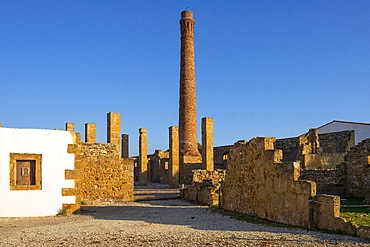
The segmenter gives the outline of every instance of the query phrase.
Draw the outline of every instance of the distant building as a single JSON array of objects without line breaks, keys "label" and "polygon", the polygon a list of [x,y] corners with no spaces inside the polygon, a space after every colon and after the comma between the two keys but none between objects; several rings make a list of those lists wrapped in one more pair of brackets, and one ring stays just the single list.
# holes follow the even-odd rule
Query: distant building
[{"label": "distant building", "polygon": [[321,134],[335,132],[350,130],[354,130],[355,132],[355,144],[357,144],[363,140],[370,138],[370,123],[366,123],[354,122],[345,121],[333,120],[333,121],[326,124],[318,128],[318,133]]}]

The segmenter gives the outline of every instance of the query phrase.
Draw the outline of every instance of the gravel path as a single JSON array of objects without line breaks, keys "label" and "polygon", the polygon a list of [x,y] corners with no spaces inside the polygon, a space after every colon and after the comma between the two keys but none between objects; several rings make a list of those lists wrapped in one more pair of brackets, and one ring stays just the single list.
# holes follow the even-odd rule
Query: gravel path
[{"label": "gravel path", "polygon": [[80,214],[67,217],[62,216],[52,217],[24,218],[0,218],[0,246],[370,246],[369,240],[341,235],[327,234],[303,230],[278,227],[272,227],[235,220],[217,213],[212,213],[207,207],[197,205],[178,199],[160,200],[103,205],[83,206]]}]

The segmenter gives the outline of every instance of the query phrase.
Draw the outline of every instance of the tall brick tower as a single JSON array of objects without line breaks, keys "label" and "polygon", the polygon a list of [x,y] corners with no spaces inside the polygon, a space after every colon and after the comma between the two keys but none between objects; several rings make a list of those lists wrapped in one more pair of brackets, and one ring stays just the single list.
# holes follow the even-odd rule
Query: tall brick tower
[{"label": "tall brick tower", "polygon": [[201,157],[201,156],[198,150],[197,127],[196,118],[196,97],[195,74],[194,51],[194,26],[195,22],[193,19],[193,12],[186,10],[181,13],[180,25],[181,31],[181,51],[180,74],[180,91],[179,114],[179,139],[180,153],[182,156],[193,157]]}]

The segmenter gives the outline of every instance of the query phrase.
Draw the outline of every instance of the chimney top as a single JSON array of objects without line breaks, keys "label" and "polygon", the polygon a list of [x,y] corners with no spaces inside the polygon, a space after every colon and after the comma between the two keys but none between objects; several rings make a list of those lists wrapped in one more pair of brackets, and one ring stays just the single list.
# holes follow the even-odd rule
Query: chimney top
[{"label": "chimney top", "polygon": [[187,18],[192,19],[193,17],[193,13],[191,11],[187,10],[183,11],[181,13],[181,18]]}]

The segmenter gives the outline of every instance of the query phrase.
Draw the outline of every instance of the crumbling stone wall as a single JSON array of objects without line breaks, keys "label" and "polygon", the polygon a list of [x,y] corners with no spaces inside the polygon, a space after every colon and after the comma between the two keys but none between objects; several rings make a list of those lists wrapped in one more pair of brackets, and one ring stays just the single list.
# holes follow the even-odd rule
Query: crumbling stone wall
[{"label": "crumbling stone wall", "polygon": [[316,182],[305,180],[299,180],[300,174],[300,167],[298,162],[282,163],[282,151],[274,149],[275,138],[254,138],[248,142],[240,141],[234,144],[230,151],[229,167],[226,171],[223,182],[221,182],[221,193],[217,193],[217,188],[211,186],[214,182],[213,174],[202,170],[194,171],[193,184],[189,187],[181,190],[182,196],[189,200],[193,200],[210,205],[215,205],[216,194],[221,195],[220,202],[220,207],[224,209],[238,212],[281,223],[342,232],[368,238],[370,237],[370,227],[359,227],[340,218],[340,196],[320,194],[316,195]]},{"label": "crumbling stone wall", "polygon": [[214,163],[215,169],[227,169],[227,157],[232,145],[225,145],[227,146],[222,146],[214,147]]},{"label": "crumbling stone wall", "polygon": [[195,170],[193,173],[193,181],[190,187],[184,188],[179,191],[182,197],[188,200],[193,201],[212,206],[219,204],[219,191],[221,183],[224,179],[225,175],[225,170],[218,169],[213,171],[205,170]]},{"label": "crumbling stone wall", "polygon": [[340,217],[340,197],[336,196],[328,195],[316,195],[312,201],[312,206],[313,211],[312,216],[312,225],[314,228],[323,229],[334,231],[339,231],[350,235],[354,235],[366,238],[370,238],[370,226],[358,226],[352,222],[348,222]]},{"label": "crumbling stone wall", "polygon": [[354,131],[342,131],[340,132],[336,132],[324,134],[319,135],[320,149],[317,154],[307,154],[303,156],[302,162],[305,169],[328,169],[335,168],[337,164],[343,163],[345,156],[350,149],[350,148],[354,146],[355,140],[355,136]]},{"label": "crumbling stone wall", "polygon": [[354,131],[345,131],[322,134],[318,135],[312,128],[307,134],[294,138],[282,139],[278,139],[275,144],[275,147],[283,150],[283,162],[301,161],[301,180],[310,180],[315,181],[318,193],[330,194],[334,195],[345,196],[346,192],[346,166],[343,164],[345,155],[354,145]]},{"label": "crumbling stone wall", "polygon": [[349,151],[355,144],[355,135],[354,131],[341,131],[339,132],[335,132],[323,134],[319,134],[319,140],[322,150],[322,152],[327,153],[345,153]]},{"label": "crumbling stone wall", "polygon": [[225,209],[259,217],[270,220],[287,224],[310,227],[310,200],[316,193],[316,183],[309,181],[298,181],[300,173],[299,163],[282,163],[282,151],[274,149],[275,138],[255,138],[247,142],[236,142],[230,152],[230,157],[227,171],[221,189],[222,194],[221,201],[221,207]]},{"label": "crumbling stone wall", "polygon": [[347,176],[346,178],[347,190],[347,196],[362,197],[366,197],[366,199],[370,201],[370,139],[367,139],[354,146],[346,156]]},{"label": "crumbling stone wall", "polygon": [[149,155],[148,156],[150,160],[150,180],[153,182],[167,183],[169,180],[168,167],[169,151],[155,150],[155,154]]},{"label": "crumbling stone wall", "polygon": [[354,146],[354,131],[345,131],[322,134],[318,135],[316,129],[311,129],[308,133],[298,137],[282,139],[277,139],[274,148],[283,150],[283,162],[288,162],[301,161],[301,169],[328,169],[335,168],[336,166],[344,161],[344,157],[350,149],[350,148]]},{"label": "crumbling stone wall", "polygon": [[327,169],[319,169],[301,170],[299,180],[310,180],[315,182],[316,184],[317,193],[322,194],[327,194],[341,196],[346,196],[346,168],[345,163],[341,163],[343,164],[338,164],[335,168]]},{"label": "crumbling stone wall", "polygon": [[133,183],[133,171],[134,163],[133,159],[121,158],[119,147],[112,143],[80,143],[80,156],[79,173],[80,177],[79,182],[80,183],[79,188],[82,201],[89,202],[98,200],[101,201],[115,200],[122,201],[133,201]]},{"label": "crumbling stone wall", "polygon": [[[179,178],[180,184],[191,184],[192,182],[193,172],[196,170],[202,169],[203,167],[201,161],[200,163],[198,157],[195,157],[194,163],[192,162],[186,163],[182,163],[180,167],[179,168]],[[192,157],[188,156],[187,159],[188,159]]]},{"label": "crumbling stone wall", "polygon": [[226,173],[226,171],[221,169],[218,169],[213,171],[203,170],[195,170],[193,174],[192,182],[195,183],[200,183],[206,180],[210,180],[214,183],[219,183],[223,181]]},{"label": "crumbling stone wall", "polygon": [[275,148],[283,151],[283,162],[292,162],[300,160],[299,140],[299,138],[297,137],[293,137],[291,138],[277,139],[275,143]]}]

